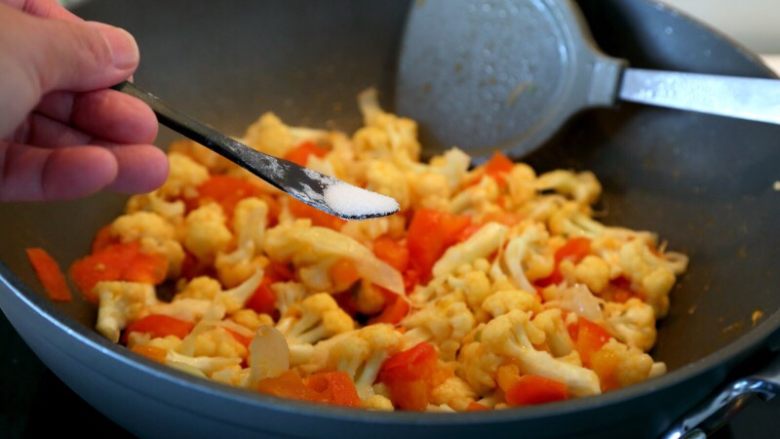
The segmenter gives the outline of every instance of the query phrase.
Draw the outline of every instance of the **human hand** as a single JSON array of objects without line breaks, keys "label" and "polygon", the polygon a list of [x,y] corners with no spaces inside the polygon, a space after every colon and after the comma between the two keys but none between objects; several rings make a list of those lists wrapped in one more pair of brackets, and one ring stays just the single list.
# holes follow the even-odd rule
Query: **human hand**
[{"label": "human hand", "polygon": [[157,121],[151,110],[137,99],[107,88],[130,77],[138,66],[139,54],[135,40],[124,30],[104,24],[84,21],[63,8],[54,0],[0,0],[0,133],[0,201],[24,201],[70,199],[88,195],[105,188],[121,192],[147,192],[159,186],[167,176],[168,166],[165,154],[151,144],[157,133]]}]

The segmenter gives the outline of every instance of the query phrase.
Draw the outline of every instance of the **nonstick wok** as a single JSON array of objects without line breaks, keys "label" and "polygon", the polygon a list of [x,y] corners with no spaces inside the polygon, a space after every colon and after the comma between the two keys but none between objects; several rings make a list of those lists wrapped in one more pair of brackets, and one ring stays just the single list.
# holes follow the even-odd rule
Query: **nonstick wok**
[{"label": "nonstick wok", "polygon": [[[153,363],[105,340],[93,330],[95,308],[78,299],[68,304],[54,304],[45,297],[24,255],[24,247],[43,246],[64,266],[87,252],[94,232],[121,211],[125,197],[106,193],[83,201],[53,204],[5,204],[0,211],[2,229],[0,306],[17,331],[52,371],[94,407],[130,431],[142,437],[470,437],[655,437],[724,384],[766,363],[780,345],[780,269],[780,237],[775,226],[780,210],[780,193],[772,187],[780,178],[780,127],[676,111],[624,105],[618,109],[591,111],[575,117],[561,132],[527,160],[540,170],[556,168],[592,169],[599,177],[605,189],[601,207],[608,223],[658,231],[675,249],[691,256],[690,268],[673,292],[671,313],[660,322],[658,343],[652,354],[670,367],[668,375],[600,396],[522,409],[460,414],[382,413],[341,409],[282,400],[201,380]],[[353,130],[361,123],[353,98],[367,86],[377,86],[385,106],[392,108],[395,62],[406,13],[412,2],[374,0],[334,1],[276,0],[270,1],[126,0],[86,3],[76,13],[125,27],[137,36],[144,58],[135,80],[195,116],[233,134],[238,134],[262,112],[272,110],[291,123]],[[583,0],[579,3],[601,49],[638,67],[771,78],[771,73],[751,54],[715,32],[659,4],[642,0]],[[161,131],[158,144],[165,145],[175,136]],[[754,323],[754,312],[764,313]]]}]

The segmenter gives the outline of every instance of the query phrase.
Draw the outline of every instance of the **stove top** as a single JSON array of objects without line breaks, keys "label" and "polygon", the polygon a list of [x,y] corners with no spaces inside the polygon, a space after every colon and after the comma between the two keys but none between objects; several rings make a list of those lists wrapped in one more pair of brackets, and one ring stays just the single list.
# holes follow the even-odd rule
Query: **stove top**
[{"label": "stove top", "polygon": [[[0,312],[0,350],[3,354],[0,360],[0,438],[35,438],[48,436],[53,425],[62,433],[77,433],[82,437],[109,437],[113,439],[133,438],[134,436],[99,413],[74,393],[43,365],[19,337]],[[774,439],[780,435],[780,399],[769,403],[755,403],[748,407],[727,426],[715,435],[714,439]]]}]

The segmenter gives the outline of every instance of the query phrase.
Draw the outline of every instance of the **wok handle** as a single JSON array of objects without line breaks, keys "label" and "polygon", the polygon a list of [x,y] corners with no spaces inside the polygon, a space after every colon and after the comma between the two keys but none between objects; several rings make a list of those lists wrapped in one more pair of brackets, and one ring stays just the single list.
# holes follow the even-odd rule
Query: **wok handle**
[{"label": "wok handle", "polygon": [[725,424],[746,405],[757,398],[767,401],[780,394],[780,355],[776,355],[774,359],[758,373],[736,380],[683,416],[668,429],[662,437],[664,439],[683,439],[702,438],[714,432]]}]

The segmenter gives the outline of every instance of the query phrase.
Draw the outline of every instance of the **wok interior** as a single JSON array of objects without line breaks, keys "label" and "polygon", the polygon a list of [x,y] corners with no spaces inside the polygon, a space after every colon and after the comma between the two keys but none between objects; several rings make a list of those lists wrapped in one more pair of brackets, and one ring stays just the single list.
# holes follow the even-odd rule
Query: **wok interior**
[{"label": "wok interior", "polygon": [[[780,214],[780,194],[771,188],[780,177],[775,165],[780,162],[779,127],[680,112],[624,105],[618,110],[593,111],[575,118],[550,144],[528,159],[540,171],[559,167],[594,170],[605,188],[602,205],[607,223],[657,231],[674,249],[691,255],[690,269],[673,292],[671,314],[660,323],[659,339],[653,355],[675,369],[717,350],[751,329],[751,313],[760,308],[768,318],[780,304],[780,295],[776,293],[780,273],[775,269],[780,251],[772,220]],[[77,11],[81,16],[124,26],[136,35],[144,57],[135,81],[179,107],[229,133],[238,134],[262,112],[273,111],[292,124],[353,130],[361,123],[354,100],[357,93],[368,86],[378,87],[383,105],[391,107],[397,45],[409,2],[371,1],[309,2],[302,0],[278,0],[261,2],[182,0],[162,2],[129,0],[89,3]],[[581,4],[601,47],[613,55],[625,57],[635,66],[746,75],[767,74],[727,43],[704,32],[693,38],[691,24],[643,1],[583,0]],[[22,204],[6,205],[0,213],[3,235],[2,259],[37,295],[42,293],[24,255],[24,247],[43,246],[64,266],[86,253],[95,231],[120,213],[126,196],[104,194],[80,201],[45,205]],[[92,331],[95,308],[79,300],[56,307],[83,324],[76,330]],[[157,143],[165,146],[175,135],[162,130]],[[664,26],[675,26],[674,34],[663,33]]]}]

